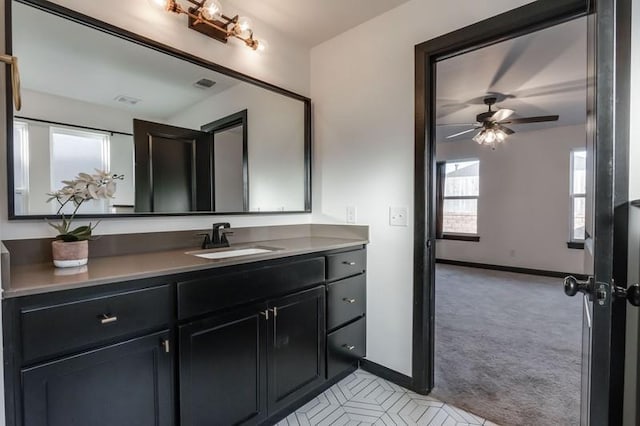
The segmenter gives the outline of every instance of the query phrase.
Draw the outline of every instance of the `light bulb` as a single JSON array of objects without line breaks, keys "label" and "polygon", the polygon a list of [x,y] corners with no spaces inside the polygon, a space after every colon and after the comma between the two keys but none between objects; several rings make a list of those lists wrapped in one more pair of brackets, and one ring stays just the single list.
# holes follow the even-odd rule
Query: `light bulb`
[{"label": "light bulb", "polygon": [[166,9],[167,1],[168,0],[148,0],[148,3],[157,9]]},{"label": "light bulb", "polygon": [[240,16],[236,25],[242,33],[243,32],[250,31],[252,27],[252,22],[250,18],[243,16]]},{"label": "light bulb", "polygon": [[497,141],[501,143],[505,140],[506,136],[506,134],[501,130],[499,130],[495,132],[496,134]]},{"label": "light bulb", "polygon": [[268,43],[266,40],[262,39],[258,40],[256,40],[257,44],[257,46],[256,50],[260,52],[263,52],[268,49]]},{"label": "light bulb", "polygon": [[490,144],[494,142],[496,140],[496,136],[495,131],[491,130],[488,130],[486,136],[486,142]]},{"label": "light bulb", "polygon": [[206,19],[211,20],[217,20],[222,11],[222,6],[218,0],[207,0],[204,4],[202,10],[202,14]]}]

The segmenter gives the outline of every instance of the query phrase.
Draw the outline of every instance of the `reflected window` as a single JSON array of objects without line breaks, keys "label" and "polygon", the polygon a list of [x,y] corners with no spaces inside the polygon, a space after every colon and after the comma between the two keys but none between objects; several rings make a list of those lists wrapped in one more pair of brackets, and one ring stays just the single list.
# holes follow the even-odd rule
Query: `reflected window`
[{"label": "reflected window", "polygon": [[[63,186],[62,181],[74,179],[81,172],[92,174],[96,169],[109,171],[109,135],[102,133],[55,127],[50,127],[51,176],[51,191],[59,190]],[[93,200],[83,203],[78,213],[103,213],[108,211],[108,200]],[[64,207],[63,213],[72,213],[74,206],[70,205]],[[52,206],[57,211],[58,206],[52,202]]]},{"label": "reflected window", "polygon": [[479,168],[480,164],[478,160],[467,160],[463,161],[447,161],[439,165],[440,170],[439,174],[443,179],[443,195],[439,212],[442,218],[442,234],[462,234],[477,235],[478,209],[479,187],[480,180],[479,175]]},{"label": "reflected window", "polygon": [[586,195],[586,150],[575,150],[571,152],[571,180],[570,184],[571,222],[571,241],[578,242],[584,241],[585,237],[585,217]]},{"label": "reflected window", "polygon": [[14,121],[13,155],[14,163],[14,210],[16,214],[27,214],[28,210],[29,182],[29,128],[27,122]]}]

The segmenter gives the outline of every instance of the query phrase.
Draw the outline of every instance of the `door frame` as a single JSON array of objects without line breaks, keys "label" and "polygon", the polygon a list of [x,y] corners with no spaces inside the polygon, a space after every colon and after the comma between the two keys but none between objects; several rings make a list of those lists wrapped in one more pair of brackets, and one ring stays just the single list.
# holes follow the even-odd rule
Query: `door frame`
[{"label": "door frame", "polygon": [[[207,132],[213,134],[212,157],[212,172],[215,177],[215,134],[222,131],[238,126],[242,126],[242,164],[243,186],[243,212],[249,212],[249,179],[248,156],[248,110],[245,109],[238,112],[206,124],[201,126],[201,131]],[[215,209],[215,178],[213,184],[213,205]]]},{"label": "door frame", "polygon": [[[627,264],[629,116],[631,0],[539,0],[526,5],[425,42],[415,46],[415,130],[414,189],[414,270],[413,297],[412,385],[413,391],[428,394],[434,386],[435,251],[436,222],[435,217],[435,134],[435,115],[436,61],[503,41],[588,15],[595,10],[598,39],[595,47],[598,57],[595,95],[600,112],[610,119],[597,121],[599,141],[596,147],[597,210],[603,220],[597,224],[605,236],[616,230],[614,238],[596,242],[601,247],[610,247],[612,255],[598,261],[602,275],[614,278],[619,285],[625,285]],[[608,380],[612,390],[606,409],[609,414],[609,424],[622,424],[622,410],[624,370],[624,349],[607,359],[598,360],[603,369],[600,380]],[[612,329],[596,331],[610,333],[611,344],[624,348],[624,326]],[[625,324],[624,302],[615,301],[616,308],[613,320],[615,324]]]}]

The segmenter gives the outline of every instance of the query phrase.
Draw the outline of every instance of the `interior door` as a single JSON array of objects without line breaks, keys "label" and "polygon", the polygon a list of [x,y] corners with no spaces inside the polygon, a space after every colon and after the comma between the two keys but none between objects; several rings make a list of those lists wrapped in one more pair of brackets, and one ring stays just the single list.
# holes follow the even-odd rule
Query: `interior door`
[{"label": "interior door", "polygon": [[[587,130],[587,180],[585,219],[585,271],[589,278],[585,281],[579,281],[572,277],[565,278],[565,291],[570,297],[580,293],[583,298],[583,331],[581,425],[621,425],[624,367],[626,305],[624,299],[617,297],[614,283],[620,285],[626,281],[628,216],[628,162],[627,157],[629,120],[623,109],[628,109],[628,104],[624,105],[625,95],[625,48],[615,49],[628,35],[625,31],[624,19],[616,15],[616,7],[622,7],[626,1],[600,0],[594,2],[587,21],[588,47]],[[620,103],[622,108],[615,108]]]},{"label": "interior door", "polygon": [[213,138],[212,133],[134,119],[135,169],[135,212],[183,213],[193,211],[214,211],[213,176]]}]

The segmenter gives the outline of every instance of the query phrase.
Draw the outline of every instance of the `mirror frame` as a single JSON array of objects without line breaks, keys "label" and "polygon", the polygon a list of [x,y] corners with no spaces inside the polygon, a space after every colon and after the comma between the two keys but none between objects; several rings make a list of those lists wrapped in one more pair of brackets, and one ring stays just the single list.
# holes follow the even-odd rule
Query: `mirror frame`
[{"label": "mirror frame", "polygon": [[[228,76],[239,80],[302,102],[304,110],[304,209],[295,211],[225,212],[138,213],[88,214],[78,214],[76,218],[112,218],[116,219],[130,217],[202,216],[213,215],[274,215],[311,213],[312,144],[311,131],[311,99],[296,93],[180,50],[70,9],[45,0],[5,0],[5,52],[12,55],[12,5],[13,1],[33,7],[71,21],[97,30],[107,34],[174,57]],[[8,220],[56,219],[60,215],[15,215],[13,150],[13,134],[14,112],[12,97],[11,75],[7,72],[5,78],[6,135]]]}]

